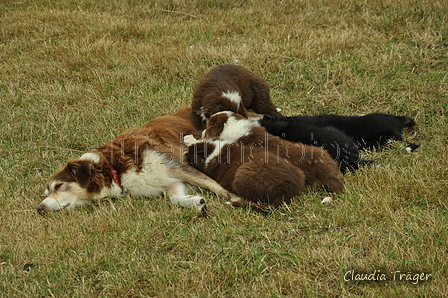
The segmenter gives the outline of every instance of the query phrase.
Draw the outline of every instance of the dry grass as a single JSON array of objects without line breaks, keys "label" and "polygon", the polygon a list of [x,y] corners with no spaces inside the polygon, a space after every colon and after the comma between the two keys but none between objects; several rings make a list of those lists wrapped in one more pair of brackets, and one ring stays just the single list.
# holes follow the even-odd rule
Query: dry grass
[{"label": "dry grass", "polygon": [[[362,1],[212,1],[162,1],[51,1],[0,2],[0,137],[0,208],[0,297],[359,297],[442,297],[448,293],[447,256],[448,129],[446,124],[448,105],[448,11],[446,1],[388,0]],[[150,119],[188,105],[195,82],[204,71],[223,62],[238,63],[256,72],[270,83],[274,102],[288,115],[326,113],[359,114],[380,111],[414,117],[419,125],[407,138],[423,145],[415,153],[407,154],[395,143],[390,150],[369,153],[382,167],[347,174],[344,178],[346,192],[326,207],[319,203],[325,192],[310,188],[290,204],[264,217],[246,210],[229,208],[222,200],[205,193],[210,203],[210,215],[205,218],[197,218],[194,213],[171,205],[166,198],[106,200],[74,211],[38,216],[33,208],[40,202],[47,178],[68,160],[106,142],[125,129],[145,123]],[[377,270],[388,274],[388,282],[346,282],[343,277],[348,270],[371,273]],[[391,271],[432,273],[431,281],[414,286],[411,282],[391,280]]]}]

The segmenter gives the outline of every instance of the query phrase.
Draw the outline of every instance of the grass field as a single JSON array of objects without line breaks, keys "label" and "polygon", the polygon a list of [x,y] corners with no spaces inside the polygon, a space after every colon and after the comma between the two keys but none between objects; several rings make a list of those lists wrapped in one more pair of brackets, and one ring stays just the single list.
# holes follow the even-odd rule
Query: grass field
[{"label": "grass field", "polygon": [[[0,297],[448,297],[448,125],[448,3],[444,0],[397,0],[347,1],[325,0],[278,1],[256,0],[225,1],[204,0],[100,1],[26,0],[0,2],[0,280]],[[128,128],[141,125],[153,118],[189,105],[194,85],[204,71],[223,63],[237,63],[256,73],[270,83],[273,102],[287,115],[335,113],[355,116],[377,111],[414,117],[419,126],[405,133],[407,139],[422,146],[410,155],[397,143],[391,143],[391,149],[363,154],[378,161],[380,167],[347,174],[343,177],[346,192],[327,205],[319,203],[327,194],[322,189],[308,188],[289,204],[265,216],[243,209],[235,209],[224,204],[224,199],[200,190],[209,199],[208,217],[197,217],[194,211],[173,206],[166,197],[100,201],[76,210],[39,216],[34,208],[41,202],[48,178],[69,160],[105,143]],[[387,281],[356,281],[360,274]],[[421,281],[421,273],[429,275],[428,281]]]}]

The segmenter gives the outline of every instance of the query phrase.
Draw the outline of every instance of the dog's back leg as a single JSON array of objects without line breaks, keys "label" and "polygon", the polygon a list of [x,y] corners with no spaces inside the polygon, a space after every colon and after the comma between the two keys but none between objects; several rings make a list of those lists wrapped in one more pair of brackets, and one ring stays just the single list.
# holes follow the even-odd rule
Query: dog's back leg
[{"label": "dog's back leg", "polygon": [[176,168],[172,170],[175,177],[179,178],[190,184],[206,189],[208,189],[213,192],[217,195],[221,197],[226,198],[234,197],[234,195],[230,193],[215,181],[205,174],[194,168],[189,166],[183,166],[180,168]]}]

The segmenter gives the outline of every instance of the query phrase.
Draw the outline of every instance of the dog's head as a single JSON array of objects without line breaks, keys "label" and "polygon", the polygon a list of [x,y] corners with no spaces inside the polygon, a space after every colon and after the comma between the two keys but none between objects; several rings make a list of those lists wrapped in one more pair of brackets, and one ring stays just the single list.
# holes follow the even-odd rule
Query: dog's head
[{"label": "dog's head", "polygon": [[48,211],[67,209],[72,209],[85,203],[95,198],[101,191],[103,184],[101,177],[102,175],[102,165],[97,161],[89,159],[80,159],[78,160],[70,161],[64,168],[52,176],[45,192],[46,197],[37,208],[37,211],[42,214]]},{"label": "dog's head", "polygon": [[224,111],[215,114],[210,118],[203,136],[208,139],[218,140],[225,140],[230,142],[235,141],[239,138],[246,135],[250,134],[252,128],[258,124],[254,121],[251,121],[240,115],[229,111]]},{"label": "dog's head", "polygon": [[225,124],[226,125],[229,118],[232,113],[230,112],[219,112],[210,117],[209,121],[208,121],[206,129],[203,136],[204,137],[208,139],[212,139],[214,140],[219,139],[220,136],[224,129]]}]

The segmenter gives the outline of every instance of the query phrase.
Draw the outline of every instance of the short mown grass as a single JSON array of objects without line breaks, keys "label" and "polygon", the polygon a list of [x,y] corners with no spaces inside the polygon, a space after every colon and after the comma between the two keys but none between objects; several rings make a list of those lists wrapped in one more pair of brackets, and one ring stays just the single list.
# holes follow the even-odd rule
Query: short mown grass
[{"label": "short mown grass", "polygon": [[[212,1],[208,0],[136,1],[51,1],[39,0],[0,2],[0,208],[0,297],[408,297],[444,297],[448,291],[447,265],[448,221],[448,127],[448,6],[446,1],[388,0],[360,1]],[[194,211],[171,205],[166,197],[108,199],[68,212],[57,212],[40,217],[34,209],[44,197],[43,192],[49,177],[69,160],[102,145],[125,130],[189,105],[194,85],[202,73],[221,63],[237,63],[258,74],[270,84],[272,100],[287,115],[334,113],[353,115],[380,112],[411,116],[419,123],[415,129],[405,132],[405,138],[422,146],[410,155],[395,141],[388,149],[364,153],[365,158],[377,160],[379,166],[346,174],[343,178],[346,191],[326,206],[319,203],[327,194],[324,190],[309,187],[292,202],[265,216],[243,209],[233,209],[205,190],[199,190],[209,201],[209,214],[199,218]],[[347,272],[354,271],[360,273],[386,273],[388,281],[347,281]],[[432,274],[427,283],[393,279],[392,272]]]}]

